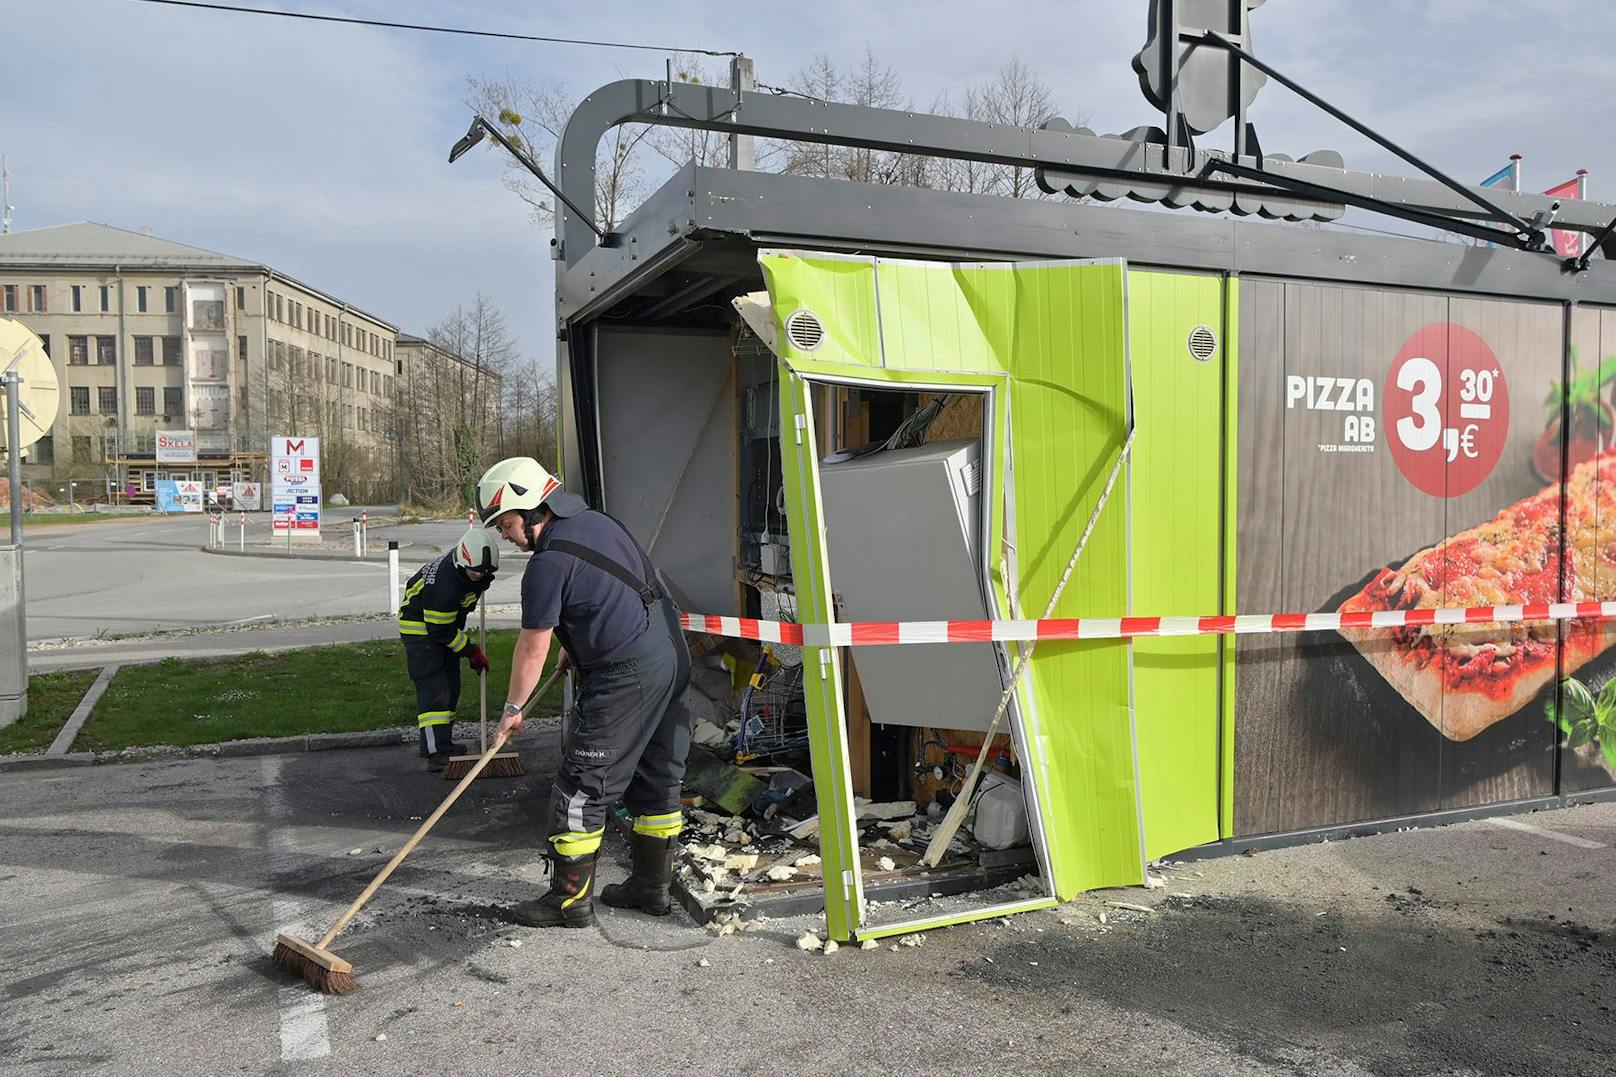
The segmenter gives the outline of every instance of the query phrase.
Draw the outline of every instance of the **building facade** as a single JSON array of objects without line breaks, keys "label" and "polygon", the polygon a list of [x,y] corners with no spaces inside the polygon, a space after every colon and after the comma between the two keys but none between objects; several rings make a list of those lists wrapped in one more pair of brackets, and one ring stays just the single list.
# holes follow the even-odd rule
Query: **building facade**
[{"label": "building facade", "polygon": [[[104,480],[109,492],[138,501],[152,500],[155,481],[166,478],[195,479],[211,489],[233,481],[264,480],[271,435],[320,436],[327,490],[362,497],[391,487],[391,403],[397,384],[396,327],[268,266],[100,224],[84,222],[0,235],[0,316],[20,321],[41,337],[57,371],[63,404],[51,431],[25,453],[24,475],[33,481]],[[181,463],[159,463],[155,447],[159,430],[194,431],[197,459]]]}]

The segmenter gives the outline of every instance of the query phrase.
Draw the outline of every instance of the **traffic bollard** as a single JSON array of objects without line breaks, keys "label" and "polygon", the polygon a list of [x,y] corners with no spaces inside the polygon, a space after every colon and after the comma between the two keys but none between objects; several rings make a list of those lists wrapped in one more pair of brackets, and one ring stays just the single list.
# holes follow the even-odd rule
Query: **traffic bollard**
[{"label": "traffic bollard", "polygon": [[240,551],[244,552],[245,546],[245,529],[246,515],[243,510],[239,515],[238,547]]},{"label": "traffic bollard", "polygon": [[400,584],[399,559],[399,543],[395,540],[389,540],[388,545],[390,604],[388,612],[396,611],[400,605],[399,588]]}]

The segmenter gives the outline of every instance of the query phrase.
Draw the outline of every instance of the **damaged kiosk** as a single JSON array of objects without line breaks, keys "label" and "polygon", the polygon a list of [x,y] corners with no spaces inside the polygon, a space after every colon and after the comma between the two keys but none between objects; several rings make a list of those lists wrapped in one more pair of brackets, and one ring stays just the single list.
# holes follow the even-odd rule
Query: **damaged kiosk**
[{"label": "damaged kiosk", "polygon": [[[622,80],[593,92],[569,119],[557,150],[557,332],[565,482],[639,536],[707,635],[696,632],[698,752],[686,788],[707,800],[687,830],[679,886],[703,917],[741,901],[798,912],[824,905],[831,939],[867,939],[1048,905],[1089,888],[1140,884],[1150,860],[1197,848],[1238,849],[1562,803],[1616,786],[1616,750],[1588,704],[1611,677],[1609,621],[1531,618],[1558,603],[1616,600],[1616,576],[1595,570],[1607,547],[1616,564],[1616,470],[1607,359],[1616,355],[1616,270],[1608,261],[1615,206],[1458,184],[1256,57],[1246,4],[1226,24],[1193,24],[1190,5],[1156,0],[1134,68],[1164,123],[1104,136],[1052,118],[1037,130],[661,81]],[[1023,200],[686,165],[611,233],[593,221],[596,146],[625,122],[1025,166],[1054,199]],[[1263,147],[1246,109],[1270,81],[1401,156],[1411,177],[1356,172],[1328,150],[1293,159]],[[1387,237],[1290,223],[1335,221],[1349,206],[1431,226],[1462,242]],[[1111,638],[1046,638],[1001,623],[1040,618],[1051,600],[1058,625],[1098,618]],[[932,863],[920,862],[957,797],[971,812]],[[889,622],[974,622],[959,638]],[[1494,621],[1419,611],[1505,606]],[[1204,213],[1143,212],[1106,204],[1123,198]],[[1007,688],[1006,718],[981,748]],[[1191,617],[1172,637],[1158,616]]]}]

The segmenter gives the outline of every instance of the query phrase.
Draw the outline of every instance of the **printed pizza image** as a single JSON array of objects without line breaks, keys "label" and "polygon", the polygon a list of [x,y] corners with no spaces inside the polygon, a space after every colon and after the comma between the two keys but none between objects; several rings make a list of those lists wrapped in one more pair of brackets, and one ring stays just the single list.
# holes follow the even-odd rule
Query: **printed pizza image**
[{"label": "printed pizza image", "polygon": [[[1344,613],[1585,601],[1616,593],[1616,450],[1576,466],[1565,485],[1565,566],[1561,566],[1559,483],[1501,510],[1494,518],[1415,554],[1398,568],[1385,568],[1339,608]],[[1343,628],[1341,632],[1394,688],[1450,741],[1465,741],[1520,709],[1557,676],[1558,623],[1494,622],[1376,629]],[[1616,622],[1565,622],[1564,675],[1568,676],[1616,642]],[[1563,572],[1565,594],[1557,589]]]}]

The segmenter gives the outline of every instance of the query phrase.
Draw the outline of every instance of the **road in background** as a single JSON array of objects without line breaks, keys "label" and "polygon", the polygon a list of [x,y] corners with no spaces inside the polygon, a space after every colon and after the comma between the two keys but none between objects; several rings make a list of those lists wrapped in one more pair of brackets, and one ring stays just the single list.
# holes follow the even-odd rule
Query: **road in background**
[{"label": "road in background", "polygon": [[[319,618],[389,613],[388,571],[385,561],[352,562],[314,559],[228,556],[203,552],[208,526],[204,516],[134,517],[126,521],[25,529],[26,609],[30,642],[77,637],[105,637]],[[411,544],[401,550],[402,578],[443,550],[465,529],[462,522],[448,520],[370,529],[369,548],[385,550],[389,538]],[[504,547],[506,563],[489,597],[494,604],[519,602],[519,572],[527,557]],[[327,512],[328,530],[335,535],[349,535],[349,522],[359,508]],[[269,515],[248,513],[248,537],[268,531]]]}]

